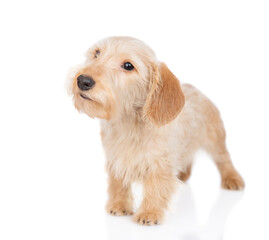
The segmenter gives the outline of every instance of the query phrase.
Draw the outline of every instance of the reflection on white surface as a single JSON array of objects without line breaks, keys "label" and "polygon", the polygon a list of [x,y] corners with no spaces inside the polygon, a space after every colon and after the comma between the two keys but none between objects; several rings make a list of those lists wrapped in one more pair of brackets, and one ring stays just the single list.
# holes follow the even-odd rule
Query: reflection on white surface
[{"label": "reflection on white surface", "polygon": [[214,240],[223,239],[223,236],[225,229],[226,222],[231,212],[236,204],[243,196],[243,192],[239,192],[220,190],[216,200],[212,206],[207,219],[204,224],[199,223],[198,218],[198,213],[194,198],[190,186],[186,185],[183,192],[180,193],[179,199],[174,202],[172,208],[167,214],[166,220],[163,225],[150,227],[137,225],[131,221],[131,217],[116,217],[107,215],[106,219],[107,233],[107,238],[111,240],[118,239],[116,240],[137,239],[165,239],[170,240],[174,239],[191,240]]}]

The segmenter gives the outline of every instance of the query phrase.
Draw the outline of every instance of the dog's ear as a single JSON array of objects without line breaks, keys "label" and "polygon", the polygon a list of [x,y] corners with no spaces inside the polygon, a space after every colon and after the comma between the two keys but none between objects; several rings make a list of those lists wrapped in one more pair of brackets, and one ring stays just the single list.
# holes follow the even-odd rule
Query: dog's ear
[{"label": "dog's ear", "polygon": [[144,106],[143,113],[144,118],[148,119],[158,126],[162,126],[170,122],[175,119],[182,109],[185,102],[185,98],[180,85],[179,81],[168,68],[163,62],[158,66],[153,64],[152,67],[149,92]]}]

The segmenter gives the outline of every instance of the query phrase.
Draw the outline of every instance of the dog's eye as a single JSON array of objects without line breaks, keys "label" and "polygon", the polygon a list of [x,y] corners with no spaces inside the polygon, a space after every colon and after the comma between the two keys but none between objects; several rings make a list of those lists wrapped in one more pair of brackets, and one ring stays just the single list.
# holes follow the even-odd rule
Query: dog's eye
[{"label": "dog's eye", "polygon": [[97,58],[98,56],[99,54],[100,56],[100,50],[98,48],[95,52],[95,53],[94,57]]},{"label": "dog's eye", "polygon": [[130,62],[125,62],[122,66],[125,70],[130,71],[131,71],[135,68],[134,67]]}]

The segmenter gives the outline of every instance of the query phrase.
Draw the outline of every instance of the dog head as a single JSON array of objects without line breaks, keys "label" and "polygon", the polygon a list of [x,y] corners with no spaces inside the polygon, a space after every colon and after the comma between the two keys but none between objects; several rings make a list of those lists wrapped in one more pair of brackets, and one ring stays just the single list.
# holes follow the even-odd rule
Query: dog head
[{"label": "dog head", "polygon": [[110,120],[126,117],[126,118],[137,117],[144,121],[148,121],[152,122],[158,126],[164,125],[175,119],[184,105],[184,97],[178,80],[170,71],[164,63],[158,62],[153,51],[144,43],[136,39],[128,37],[112,37],[100,41],[88,50],[85,63],[72,73],[69,89],[73,97],[75,107],[93,118],[95,117],[103,119]]}]

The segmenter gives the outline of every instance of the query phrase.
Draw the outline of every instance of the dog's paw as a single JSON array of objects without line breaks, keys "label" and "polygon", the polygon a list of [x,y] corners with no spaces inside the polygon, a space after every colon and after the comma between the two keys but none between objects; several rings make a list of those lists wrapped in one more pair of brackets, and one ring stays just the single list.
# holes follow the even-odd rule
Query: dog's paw
[{"label": "dog's paw", "polygon": [[119,216],[132,215],[133,213],[132,207],[128,206],[127,204],[121,203],[111,203],[107,204],[106,208],[108,213],[115,216]]},{"label": "dog's paw", "polygon": [[163,213],[159,212],[151,211],[143,211],[145,212],[138,213],[134,216],[133,220],[139,224],[144,225],[150,226],[151,225],[157,225],[161,223],[163,219]]},{"label": "dog's paw", "polygon": [[222,188],[229,190],[243,190],[245,186],[244,181],[240,175],[239,174],[233,175],[231,175],[222,179]]}]

